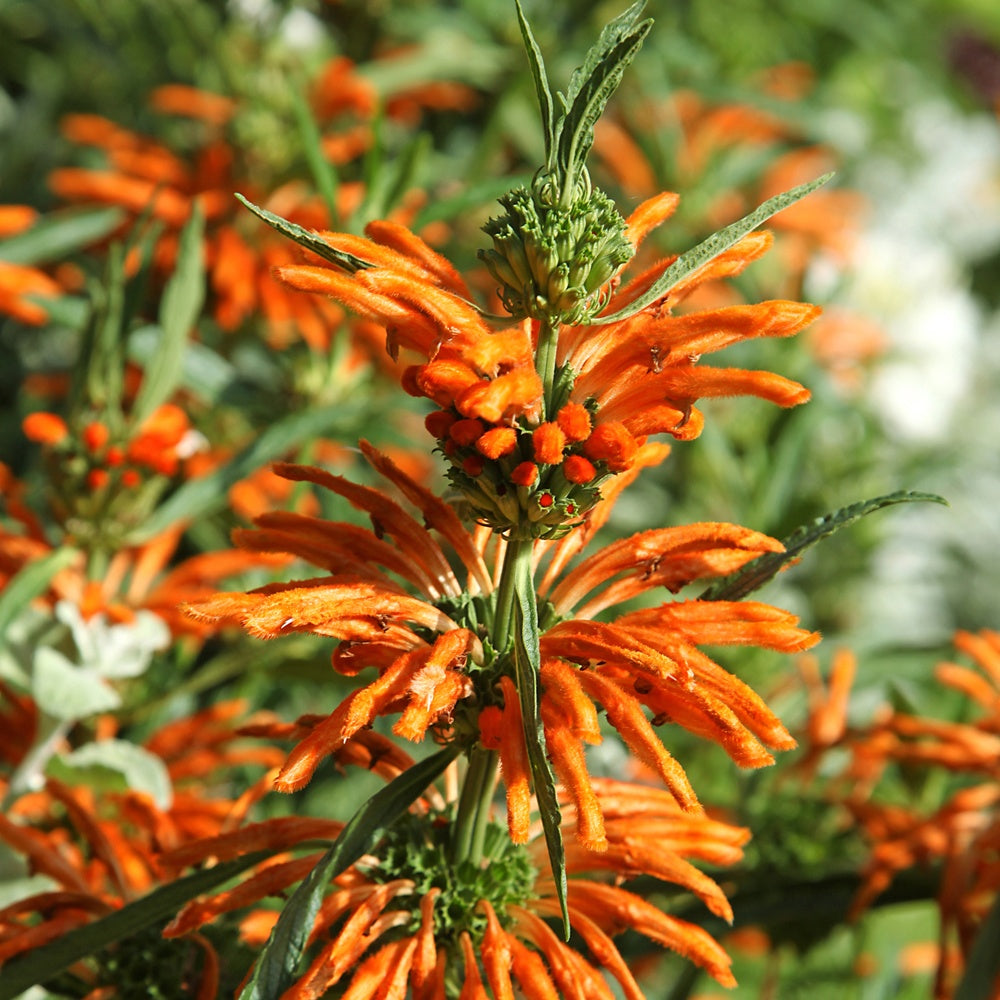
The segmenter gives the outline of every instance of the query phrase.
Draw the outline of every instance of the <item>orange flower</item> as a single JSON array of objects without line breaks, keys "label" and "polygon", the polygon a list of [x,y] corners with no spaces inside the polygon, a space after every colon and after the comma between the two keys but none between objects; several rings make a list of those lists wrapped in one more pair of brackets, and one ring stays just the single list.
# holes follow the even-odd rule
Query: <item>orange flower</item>
[{"label": "orange flower", "polygon": [[[451,870],[442,850],[450,835],[447,816],[424,799],[389,834],[378,863],[365,858],[335,878],[311,928],[310,966],[284,995],[289,1000],[316,998],[347,982],[345,997],[365,998],[412,990],[414,996],[443,996],[444,979],[463,986],[463,996],[485,996],[484,983],[496,998],[574,996],[581,987],[610,997],[601,969],[606,970],[630,1000],[643,1000],[644,994],[611,938],[629,929],[699,964],[724,986],[735,985],[727,954],[703,929],[666,914],[618,883],[644,873],[695,893],[714,914],[731,921],[731,909],[719,886],[695,867],[688,858],[726,866],[740,860],[749,831],[681,811],[667,792],[604,778],[595,783],[606,809],[609,848],[597,853],[580,845],[570,848],[567,858],[569,920],[590,954],[586,956],[564,943],[546,922],[560,911],[543,841],[536,836],[525,848],[505,842],[502,828],[491,823],[486,837],[492,848],[493,879],[473,868]],[[188,904],[167,928],[168,937],[188,933],[225,912],[252,905],[264,895],[284,890],[315,863],[316,854],[267,866],[234,890]],[[265,846],[275,850],[294,849],[308,834],[282,820],[272,820],[203,841],[167,855],[164,864],[178,867],[208,856],[222,861]],[[561,792],[567,811],[573,813],[572,795]],[[394,854],[396,843],[408,848]],[[257,926],[249,917],[243,926]]]},{"label": "orange flower", "polygon": [[[288,479],[311,482],[341,495],[373,519],[374,535],[351,525],[280,512],[258,518],[258,530],[235,532],[236,543],[255,551],[291,553],[327,570],[326,576],[239,593],[224,593],[189,605],[186,611],[201,623],[238,625],[265,639],[301,630],[340,639],[333,666],[349,676],[370,665],[380,676],[354,692],[328,716],[313,723],[284,766],[276,787],[287,792],[306,784],[321,760],[381,715],[401,713],[393,731],[415,741],[432,728],[441,739],[478,739],[484,727],[479,714],[489,705],[485,727],[503,710],[501,760],[523,739],[510,679],[498,676],[500,661],[479,641],[496,608],[497,592],[485,557],[501,558],[505,543],[483,529],[469,535],[451,509],[363,441],[362,450],[369,462],[417,507],[430,530],[381,493],[310,467],[283,465],[275,469]],[[670,721],[721,744],[741,766],[762,766],[772,759],[765,747],[788,748],[795,742],[758,696],[698,649],[699,644],[753,644],[789,653],[812,644],[817,637],[796,627],[794,616],[757,602],[673,601],[606,622],[590,620],[605,609],[661,586],[673,591],[693,581],[730,573],[757,555],[781,549],[773,539],[733,525],[703,524],[645,532],[600,550],[566,573],[565,567],[606,519],[614,497],[593,508],[584,527],[559,542],[535,542],[536,562],[547,567],[536,582],[538,594],[551,605],[542,639],[542,718],[556,773],[573,792],[587,826],[577,833],[592,847],[602,844],[601,811],[586,775],[581,740],[600,741],[593,704],[598,701],[631,750],[660,774],[684,809],[701,810],[682,770],[655,733],[654,724]],[[512,835],[521,843],[528,837],[520,772],[504,764]],[[619,478],[619,489],[645,464],[659,460],[666,450],[647,444],[631,473]],[[469,579],[463,586],[452,565],[464,566]],[[454,563],[439,538],[456,554]]]},{"label": "orange flower", "polygon": [[[775,374],[697,364],[702,356],[748,338],[790,336],[809,324],[820,312],[813,306],[784,300],[674,315],[674,309],[706,282],[737,274],[771,246],[769,233],[752,233],[683,280],[654,303],[628,318],[602,325],[599,314],[590,325],[564,325],[559,330],[554,363],[566,385],[559,412],[546,413],[545,386],[534,365],[539,323],[529,320],[496,331],[471,302],[472,293],[450,263],[401,226],[378,221],[367,228],[368,240],[342,233],[320,233],[333,249],[368,264],[352,272],[324,263],[281,266],[277,275],[292,287],[329,296],[358,315],[385,326],[389,354],[417,362],[403,371],[404,388],[433,401],[443,415],[427,423],[453,465],[452,478],[473,504],[478,519],[502,531],[527,518],[553,533],[591,507],[603,481],[630,468],[641,444],[649,435],[665,433],[686,441],[700,434],[704,418],[694,404],[702,397],[755,395],[787,407],[805,401],[810,394],[800,385]],[[629,218],[626,234],[633,247],[674,211],[678,196],[667,194],[648,199]],[[616,313],[640,297],[676,258],[657,261],[610,297],[604,314]],[[595,470],[588,478],[578,462],[571,464],[573,479],[564,475],[564,458],[585,457]],[[525,461],[543,466],[537,478],[526,475]],[[483,431],[453,436],[454,423]],[[507,434],[503,451],[493,444],[498,430]],[[517,447],[506,445],[513,430]]]}]

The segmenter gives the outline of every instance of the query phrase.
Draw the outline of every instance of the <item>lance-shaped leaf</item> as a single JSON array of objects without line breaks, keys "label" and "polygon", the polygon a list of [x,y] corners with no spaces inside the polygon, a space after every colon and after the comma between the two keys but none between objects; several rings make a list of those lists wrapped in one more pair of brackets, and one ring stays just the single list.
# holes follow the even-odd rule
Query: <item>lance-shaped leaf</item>
[{"label": "lance-shaped leaf", "polygon": [[98,920],[68,932],[55,940],[6,963],[0,976],[0,1000],[11,1000],[32,986],[49,980],[78,961],[151,926],[165,922],[185,904],[202,894],[212,890],[267,858],[270,852],[258,851],[202,870],[164,886]]},{"label": "lance-shaped leaf", "polygon": [[638,18],[646,4],[641,0],[606,26],[582,65],[574,72],[566,97],[566,113],[557,126],[559,166],[571,182],[583,164],[593,142],[593,130],[608,101],[620,83],[625,69],[636,55],[653,22],[649,19],[638,23]]},{"label": "lance-shaped leaf", "polygon": [[907,502],[932,502],[947,505],[947,501],[939,495],[915,491],[898,491],[893,493],[853,504],[821,517],[797,529],[783,540],[784,551],[764,554],[746,564],[739,570],[715,582],[700,595],[699,600],[740,600],[758,589],[770,580],[788,563],[800,557],[803,552],[817,542],[869,514],[884,507]]},{"label": "lance-shaped leaf", "polygon": [[516,565],[514,616],[515,628],[513,660],[533,789],[538,806],[557,895],[562,913],[564,937],[569,940],[570,929],[567,902],[567,888],[565,856],[561,830],[561,816],[553,774],[546,752],[546,742],[539,709],[538,677],[540,670],[539,630],[536,593],[531,571],[530,548],[525,548]]},{"label": "lance-shaped leaf", "polygon": [[550,170],[553,166],[551,158],[555,140],[555,117],[553,97],[549,85],[540,49],[534,37],[519,0],[515,0],[516,8],[520,29],[526,50],[540,108],[544,135],[546,162]]},{"label": "lance-shaped leaf", "polygon": [[235,197],[246,207],[263,221],[279,232],[331,263],[351,273],[371,268],[373,264],[347,252],[337,250],[331,246],[317,234],[252,203],[241,194],[236,193]]},{"label": "lance-shaped leaf", "polygon": [[185,352],[191,330],[195,326],[205,298],[205,280],[203,247],[204,217],[196,201],[194,209],[180,236],[176,267],[165,287],[159,312],[159,336],[156,348],[145,371],[132,411],[131,418],[135,426],[139,426],[160,405],[170,398],[180,380]]},{"label": "lance-shaped leaf", "polygon": [[253,974],[239,995],[239,1000],[278,1000],[293,983],[317,913],[331,880],[368,852],[397,820],[458,755],[459,746],[454,744],[415,764],[370,798],[346,825],[332,846],[297,889],[285,905],[255,966]]},{"label": "lance-shaped leaf", "polygon": [[832,172],[769,199],[745,217],[715,233],[674,261],[645,293],[618,312],[595,317],[594,324],[603,324],[621,321],[639,312],[664,296],[680,281],[707,264],[771,217],[800,200],[829,181],[833,176]]},{"label": "lance-shaped leaf", "polygon": [[125,212],[118,208],[101,208],[92,210],[69,209],[51,213],[35,222],[28,230],[0,242],[0,260],[15,264],[28,265],[39,265],[62,261],[74,253],[114,232],[125,219]]}]

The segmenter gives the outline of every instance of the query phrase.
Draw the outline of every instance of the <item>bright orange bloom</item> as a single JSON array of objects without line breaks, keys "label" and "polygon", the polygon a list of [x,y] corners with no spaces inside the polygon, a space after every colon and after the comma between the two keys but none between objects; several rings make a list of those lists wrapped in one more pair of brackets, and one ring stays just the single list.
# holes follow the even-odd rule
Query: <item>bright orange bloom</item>
[{"label": "bright orange bloom", "polygon": [[[728,955],[703,929],[662,912],[619,882],[644,873],[695,893],[714,914],[731,921],[731,907],[717,884],[693,865],[691,859],[727,866],[739,860],[749,831],[682,811],[668,792],[603,778],[594,784],[605,805],[608,849],[599,853],[577,844],[567,851],[568,908],[571,927],[587,945],[587,958],[563,942],[546,921],[560,912],[544,844],[536,830],[527,848],[498,844],[492,864],[519,873],[503,881],[503,898],[470,898],[461,874],[413,854],[423,848],[411,845],[402,863],[363,859],[336,878],[311,927],[311,964],[284,996],[289,1000],[317,998],[336,985],[348,983],[346,995],[360,1000],[385,995],[443,996],[444,978],[464,984],[462,996],[484,996],[487,985],[495,998],[574,996],[581,985],[610,998],[601,968],[617,981],[628,1000],[643,1000],[644,994],[611,938],[626,930],[634,931],[700,965],[723,985],[734,986]],[[289,886],[315,863],[316,855],[269,865],[233,890],[188,904],[166,930],[170,936],[191,932],[225,912],[252,905],[261,897]],[[192,864],[203,856],[223,860],[263,847],[293,849],[310,834],[282,820],[272,820],[209,839],[168,854],[162,861],[170,867]],[[406,842],[416,846],[425,837],[428,856],[448,840],[447,820],[426,798],[414,806],[407,830],[424,831]],[[571,793],[559,792],[568,815],[575,814]],[[491,835],[502,837],[502,829],[493,825]]]},{"label": "bright orange bloom", "polygon": [[[569,396],[557,413],[543,414],[543,383],[534,365],[538,323],[528,320],[497,330],[472,304],[472,293],[450,263],[401,226],[379,221],[366,228],[368,239],[341,233],[320,233],[333,249],[359,258],[372,266],[351,272],[323,263],[280,267],[276,273],[292,287],[329,296],[353,312],[385,327],[390,356],[414,362],[402,371],[405,390],[432,400],[444,416],[427,422],[454,466],[454,479],[472,503],[480,520],[502,531],[527,517],[556,531],[594,504],[602,480],[630,469],[646,436],[664,433],[686,441],[700,434],[704,418],[694,404],[703,397],[755,395],[786,407],[800,403],[810,396],[803,386],[772,373],[699,365],[701,357],[748,338],[790,336],[809,324],[820,312],[814,306],[783,300],[676,315],[676,310],[703,284],[737,274],[766,251],[772,242],[768,233],[752,233],[683,280],[655,302],[629,318],[602,324],[598,315],[590,325],[564,325],[559,329],[555,366],[571,373]],[[626,237],[635,246],[674,211],[678,198],[668,194],[648,199],[629,217]],[[610,315],[628,306],[646,291],[676,258],[670,257],[653,264],[619,290],[615,277],[604,313]],[[585,477],[578,463],[569,482],[561,469],[565,457],[582,456],[595,466],[595,476]],[[452,436],[454,423],[483,431]],[[462,463],[473,454],[490,459],[468,467]],[[493,443],[498,430],[506,431],[503,451]],[[525,462],[542,467],[532,477]],[[515,432],[516,448],[509,449],[509,432]]]},{"label": "bright orange bloom", "polygon": [[[598,551],[567,572],[566,567],[608,515],[611,499],[593,508],[584,527],[557,542],[536,541],[537,592],[552,605],[542,638],[542,719],[556,772],[585,808],[583,840],[597,848],[602,842],[600,811],[584,767],[581,740],[599,741],[592,703],[599,703],[630,749],[658,772],[684,809],[701,810],[683,772],[653,727],[670,721],[720,744],[740,765],[758,767],[773,760],[765,747],[784,749],[795,743],[756,693],[697,649],[700,644],[753,644],[789,653],[810,646],[818,637],[798,628],[794,616],[757,602],[672,601],[605,622],[591,620],[599,612],[660,586],[674,592],[692,581],[728,574],[761,553],[781,550],[777,541],[731,524],[702,524],[644,532]],[[402,713],[393,730],[408,739],[419,739],[432,727],[441,739],[480,731],[483,686],[474,699],[469,673],[498,668],[478,637],[491,616],[497,591],[485,558],[499,558],[505,544],[483,528],[470,535],[451,509],[364,442],[364,455],[419,511],[430,530],[385,495],[313,468],[285,465],[276,470],[289,479],[311,482],[341,495],[373,519],[375,535],[348,524],[280,512],[258,518],[258,530],[236,532],[235,542],[254,551],[291,553],[325,569],[328,575],[241,593],[224,593],[190,604],[186,610],[200,622],[237,625],[264,639],[304,630],[341,640],[332,660],[338,671],[351,675],[370,665],[379,676],[353,693],[328,716],[314,723],[288,759],[276,786],[289,792],[307,782],[322,759],[382,715]],[[528,836],[519,775],[506,767],[512,835],[521,843]],[[659,460],[665,449],[645,446],[633,471],[615,483],[621,489],[641,464]],[[516,713],[508,688],[495,687],[486,702]],[[504,716],[503,743],[521,744],[521,727]],[[469,579],[460,582],[442,541],[454,552]],[[482,602],[474,618],[467,618],[465,592]]]}]

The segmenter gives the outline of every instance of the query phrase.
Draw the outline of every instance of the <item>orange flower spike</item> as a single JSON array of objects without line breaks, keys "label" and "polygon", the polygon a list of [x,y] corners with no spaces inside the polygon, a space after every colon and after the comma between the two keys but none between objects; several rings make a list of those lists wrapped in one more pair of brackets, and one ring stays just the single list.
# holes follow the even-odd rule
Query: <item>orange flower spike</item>
[{"label": "orange flower spike", "polygon": [[479,418],[490,424],[500,423],[511,418],[522,416],[532,418],[537,414],[543,396],[544,388],[537,372],[529,368],[518,368],[490,380],[477,381],[460,392],[455,400],[455,406],[463,416]]},{"label": "orange flower spike", "polygon": [[16,235],[30,228],[38,216],[37,210],[26,205],[7,204],[9,205],[0,205],[0,238],[5,238]]},{"label": "orange flower spike", "polygon": [[531,805],[530,780],[530,769],[523,737],[523,723],[517,689],[509,677],[504,676],[499,679],[504,700],[502,732],[508,737],[502,740],[499,749],[501,771],[506,791],[509,835],[514,844],[527,844],[529,837]]},{"label": "orange flower spike", "polygon": [[699,815],[703,810],[683,768],[667,750],[646,717],[638,701],[611,681],[591,671],[581,671],[578,682],[588,694],[603,705],[609,721],[619,733],[628,748],[644,763],[658,773],[682,809]]},{"label": "orange flower spike", "polygon": [[478,906],[485,915],[488,923],[482,939],[481,950],[484,968],[489,985],[495,1000],[515,1000],[511,979],[512,955],[508,937],[504,932],[493,908],[488,901],[484,900]]},{"label": "orange flower spike", "polygon": [[625,236],[636,249],[649,233],[673,215],[680,201],[680,196],[672,192],[663,192],[644,201],[634,209],[626,221]]},{"label": "orange flower spike", "polygon": [[[405,993],[406,978],[408,974],[416,944],[412,938],[403,938],[386,945],[363,961],[355,973],[348,988],[342,995],[341,1000],[370,1000],[375,997],[401,1000]],[[316,1000],[323,993],[298,993],[290,991],[284,995],[289,1000]],[[398,979],[400,969],[404,970],[401,993]]]},{"label": "orange flower spike", "polygon": [[557,423],[548,422],[540,424],[532,433],[532,443],[535,462],[539,464],[556,465],[563,461],[563,452],[566,445],[566,436]]},{"label": "orange flower spike", "polygon": [[173,83],[162,85],[154,89],[150,96],[150,107],[161,112],[199,119],[216,126],[224,125],[235,113],[237,105],[233,99],[186,85]]},{"label": "orange flower spike", "polygon": [[540,674],[545,690],[545,698],[558,708],[570,723],[573,734],[579,738],[593,745],[602,743],[602,736],[596,710],[592,701],[584,693],[580,677],[582,672],[568,665],[564,660],[552,658],[543,660]]}]

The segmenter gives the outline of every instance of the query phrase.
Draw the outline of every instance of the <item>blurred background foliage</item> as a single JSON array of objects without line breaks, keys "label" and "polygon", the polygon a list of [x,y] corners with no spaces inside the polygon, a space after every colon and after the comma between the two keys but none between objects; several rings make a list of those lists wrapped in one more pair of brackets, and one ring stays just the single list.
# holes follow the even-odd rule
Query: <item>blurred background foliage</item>
[{"label": "blurred background foliage", "polygon": [[[682,207],[656,237],[659,251],[679,252],[770,195],[833,166],[838,189],[775,221],[776,248],[719,301],[799,296],[825,305],[826,318],[793,342],[740,344],[725,362],[781,372],[811,387],[813,402],[789,413],[752,400],[710,401],[705,433],[646,475],[621,499],[611,532],[711,519],[734,521],[782,537],[815,516],[896,489],[923,489],[947,496],[951,510],[928,505],[880,513],[817,547],[764,593],[827,635],[819,659],[849,645],[861,660],[848,718],[862,727],[884,701],[917,710],[938,707],[930,673],[956,628],[996,627],[1000,576],[1000,138],[1000,8],[989,0],[650,1],[656,27],[620,89],[591,161],[593,175],[627,210],[658,189],[678,190]],[[69,486],[21,430],[22,419],[38,410],[59,410],[71,423],[108,415],[80,373],[118,364],[121,377],[154,358],[181,227],[108,196],[63,196],[53,178],[66,168],[107,169],[107,150],[66,127],[67,116],[99,115],[137,136],[135,150],[168,150],[184,198],[235,189],[262,203],[275,193],[348,229],[390,212],[420,231],[462,268],[471,270],[496,196],[541,161],[541,131],[512,7],[494,0],[351,0],[305,3],[288,0],[0,0],[0,204],[30,206],[40,214],[31,228],[0,241],[0,263],[36,268],[59,286],[42,323],[8,307],[0,318],[0,453],[8,470],[6,528],[14,536],[14,480],[56,547],[81,535],[64,513]],[[365,475],[351,448],[360,436],[394,449],[424,476],[432,473],[419,411],[392,386],[372,334],[321,315],[327,338],[309,341],[294,332],[298,314],[264,301],[234,317],[220,307],[237,293],[215,274],[228,228],[253,249],[263,230],[232,200],[207,222],[204,259],[190,266],[212,272],[184,359],[158,401],[183,407],[205,468],[166,472],[128,524],[179,529],[175,560],[228,546],[228,533],[263,507],[236,503],[232,494],[264,462],[287,456]],[[764,924],[769,938],[733,937],[741,997],[919,997],[928,995],[931,965],[901,962],[897,943],[934,939],[927,875],[916,875],[859,925],[842,921],[865,849],[826,799],[823,780],[791,784],[781,762],[767,774],[735,774],[721,755],[681,740],[675,745],[702,797],[755,830],[745,870],[732,876],[739,925]],[[230,634],[159,650],[144,673],[122,683],[121,734],[138,743],[162,723],[228,697],[291,719],[330,698],[328,653],[304,636],[270,647]],[[560,86],[619,3],[524,0],[554,81]],[[806,700],[788,664],[725,650],[720,660],[767,695],[786,722],[803,724]],[[232,111],[214,123],[150,100],[160,87],[184,84],[233,100]],[[304,811],[347,811],[364,791],[329,773],[301,796]],[[669,958],[648,979],[650,997],[710,996],[683,964]],[[264,498],[350,519],[352,511],[300,493],[279,497]],[[903,774],[888,795],[933,796],[921,779]],[[120,335],[111,349],[95,332],[109,321]],[[117,418],[126,427],[134,400],[126,389]],[[17,681],[8,651],[0,679]]]}]

